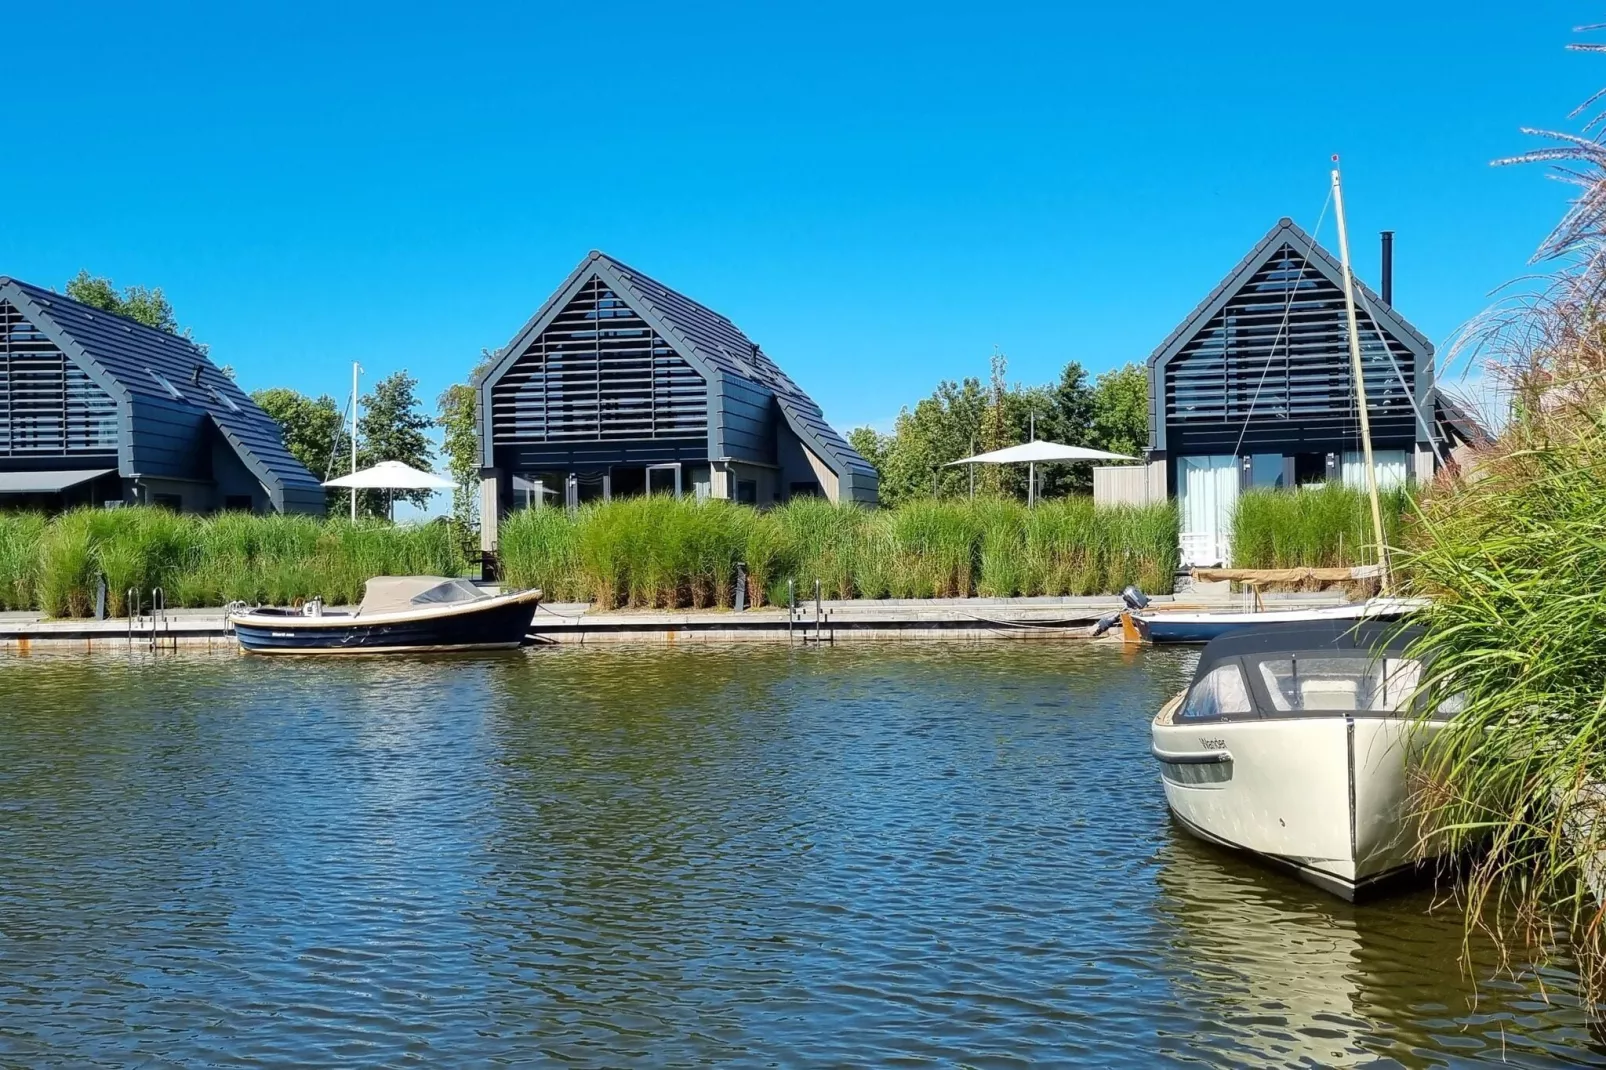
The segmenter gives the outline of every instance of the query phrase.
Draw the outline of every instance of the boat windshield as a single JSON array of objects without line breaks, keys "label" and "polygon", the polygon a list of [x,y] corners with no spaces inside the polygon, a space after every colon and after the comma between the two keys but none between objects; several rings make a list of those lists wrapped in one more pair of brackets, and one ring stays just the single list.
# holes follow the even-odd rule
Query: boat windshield
[{"label": "boat windshield", "polygon": [[1177,721],[1196,720],[1210,720],[1252,714],[1253,708],[1243,675],[1237,663],[1225,663],[1211,671],[1191,688],[1182,708],[1176,716]]},{"label": "boat windshield", "polygon": [[1414,659],[1292,654],[1286,657],[1265,659],[1258,662],[1258,671],[1274,708],[1279,711],[1366,711],[1399,712],[1405,708],[1417,688],[1421,669],[1420,663]]}]

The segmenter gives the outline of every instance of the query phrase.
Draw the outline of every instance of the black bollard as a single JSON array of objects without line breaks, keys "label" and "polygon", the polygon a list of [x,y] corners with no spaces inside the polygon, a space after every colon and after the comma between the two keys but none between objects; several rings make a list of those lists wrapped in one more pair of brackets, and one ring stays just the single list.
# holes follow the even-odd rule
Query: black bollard
[{"label": "black bollard", "polygon": [[743,612],[747,607],[747,567],[745,562],[738,562],[736,566],[735,585],[733,604],[735,612]]},{"label": "black bollard", "polygon": [[100,574],[97,579],[94,619],[100,621],[106,620],[108,588],[105,574]]}]

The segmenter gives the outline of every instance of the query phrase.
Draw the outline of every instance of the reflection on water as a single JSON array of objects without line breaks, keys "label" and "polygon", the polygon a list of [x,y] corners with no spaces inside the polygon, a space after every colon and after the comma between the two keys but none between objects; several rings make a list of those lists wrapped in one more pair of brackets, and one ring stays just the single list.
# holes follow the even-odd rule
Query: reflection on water
[{"label": "reflection on water", "polygon": [[946,1064],[1435,1066],[1498,1060],[1529,1066],[1605,1065],[1560,974],[1538,983],[1483,985],[1476,1007],[1459,969],[1460,918],[1420,894],[1356,909],[1173,831],[1148,754],[1147,716],[1185,677],[1189,656],[1036,643],[936,647],[539,650],[511,657],[300,663],[216,656],[15,658],[0,665],[0,1063],[32,1066],[227,1063],[881,1064],[920,1059]]}]

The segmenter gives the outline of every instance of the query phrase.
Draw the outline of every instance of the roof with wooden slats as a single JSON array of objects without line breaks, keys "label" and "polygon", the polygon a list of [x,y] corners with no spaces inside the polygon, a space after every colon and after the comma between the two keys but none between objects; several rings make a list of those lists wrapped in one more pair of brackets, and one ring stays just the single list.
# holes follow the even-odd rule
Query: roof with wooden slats
[{"label": "roof with wooden slats", "polygon": [[[1149,357],[1151,448],[1206,453],[1291,448],[1296,441],[1325,449],[1358,435],[1358,417],[1350,357],[1341,263],[1286,217],[1278,223]],[[1374,439],[1427,441],[1431,431],[1416,414],[1433,419],[1433,345],[1378,296],[1356,280],[1363,372]]]},{"label": "roof with wooden slats", "polygon": [[[705,423],[696,433],[710,432],[710,450],[718,452],[721,421],[717,407],[725,392],[711,387],[735,380],[772,397],[790,430],[850,484],[874,484],[876,470],[828,424],[820,407],[728,318],[609,256],[593,250],[502,352],[503,356],[476,380],[483,410],[489,407],[491,431],[485,444],[547,436],[640,437],[691,434],[699,411]],[[702,390],[699,410],[686,371],[696,376]]]},{"label": "roof with wooden slats", "polygon": [[[135,412],[186,413],[191,424],[211,423],[268,491],[278,508],[284,508],[286,499],[322,502],[322,485],[285,448],[279,426],[193,343],[183,338],[80,303],[55,292],[0,275],[0,300],[31,326],[35,333],[75,363],[95,386],[130,412],[120,423],[123,431],[138,437],[141,424]],[[117,447],[124,476],[133,475],[134,444],[124,440]],[[171,473],[141,470],[142,475],[158,476]]]}]

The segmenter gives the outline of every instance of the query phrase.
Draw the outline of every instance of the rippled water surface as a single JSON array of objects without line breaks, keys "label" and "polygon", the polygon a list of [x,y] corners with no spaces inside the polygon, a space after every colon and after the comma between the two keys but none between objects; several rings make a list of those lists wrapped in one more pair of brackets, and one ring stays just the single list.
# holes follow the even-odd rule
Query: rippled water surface
[{"label": "rippled water surface", "polygon": [[1563,974],[1473,988],[1460,971],[1461,917],[1420,893],[1357,909],[1188,838],[1170,825],[1147,746],[1149,712],[1184,679],[1190,656],[1032,643],[969,646],[536,650],[504,657],[296,662],[223,656],[38,656],[0,662],[0,1058],[6,1065],[764,1065],[1427,1066],[1501,1062],[1527,1066],[1606,1065]]}]

